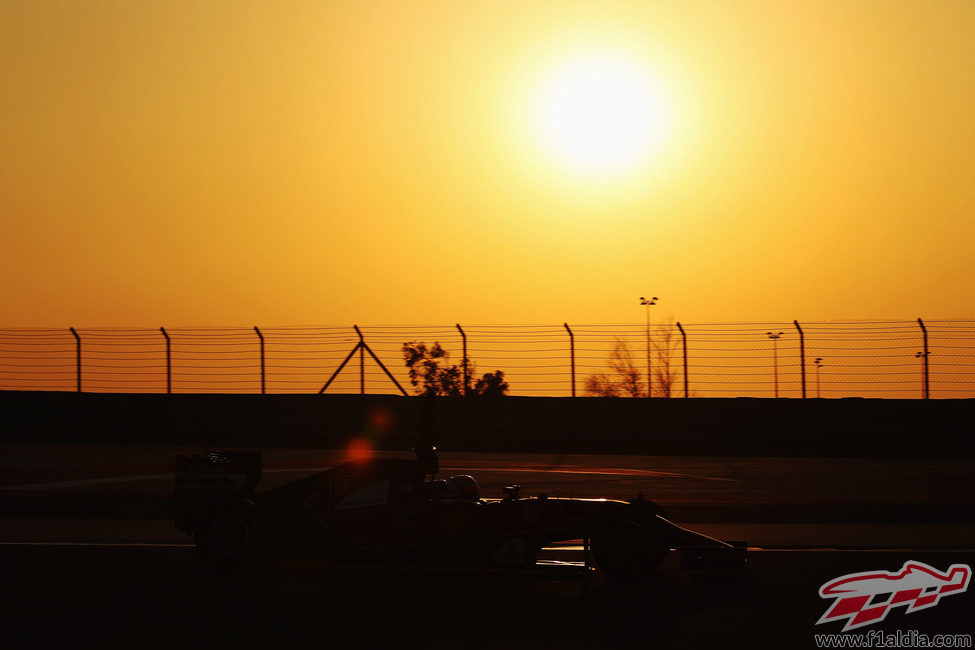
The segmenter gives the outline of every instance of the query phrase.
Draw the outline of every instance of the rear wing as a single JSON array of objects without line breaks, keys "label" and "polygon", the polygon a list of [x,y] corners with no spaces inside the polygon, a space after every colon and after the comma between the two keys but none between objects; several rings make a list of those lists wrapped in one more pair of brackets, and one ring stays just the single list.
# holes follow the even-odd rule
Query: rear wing
[{"label": "rear wing", "polygon": [[176,456],[175,461],[174,521],[177,529],[188,533],[193,531],[197,518],[222,503],[232,500],[251,497],[261,475],[262,463],[262,453],[253,451],[239,452],[210,451],[204,455]]}]

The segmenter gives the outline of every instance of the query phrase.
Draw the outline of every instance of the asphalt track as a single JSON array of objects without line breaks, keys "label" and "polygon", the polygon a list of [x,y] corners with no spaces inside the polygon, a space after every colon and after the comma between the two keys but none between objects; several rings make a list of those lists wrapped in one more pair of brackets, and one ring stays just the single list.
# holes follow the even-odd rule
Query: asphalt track
[{"label": "asphalt track", "polygon": [[[698,575],[682,571],[671,557],[654,576],[637,582],[612,582],[599,573],[571,567],[540,567],[527,573],[385,566],[344,566],[312,561],[291,561],[264,572],[225,574],[204,569],[193,549],[179,546],[39,546],[5,545],[0,546],[7,603],[1,612],[0,648],[350,648],[801,648],[814,647],[814,634],[839,633],[841,623],[815,624],[831,603],[817,596],[820,585],[843,574],[878,569],[895,571],[910,559],[943,569],[954,563],[971,562],[971,553],[948,552],[762,551],[752,553],[747,569],[740,575]],[[944,597],[937,607],[909,614],[894,607],[883,622],[870,628],[890,633],[913,630],[926,634],[973,634],[971,593]]]},{"label": "asphalt track", "polygon": [[[44,445],[1,445],[0,464],[0,558],[8,604],[1,609],[0,648],[348,647],[541,648],[657,647],[680,648],[814,648],[814,633],[839,633],[840,624],[815,625],[829,603],[817,595],[821,584],[844,573],[898,569],[910,559],[944,570],[952,563],[975,564],[975,466],[969,461],[714,458],[441,454],[442,472],[475,474],[485,496],[499,495],[504,484],[521,483],[526,494],[628,498],[640,493],[661,503],[675,521],[718,537],[748,540],[752,552],[743,574],[701,574],[684,571],[672,555],[653,578],[637,582],[614,582],[577,566],[579,552],[570,547],[546,551],[547,564],[528,572],[478,571],[448,568],[338,565],[314,556],[289,558],[265,573],[223,574],[206,570],[186,537],[171,528],[172,454],[194,449]],[[975,634],[971,592],[945,598],[936,608],[908,614],[896,607],[875,630]],[[265,450],[265,489],[342,461],[346,452],[322,450]]]},{"label": "asphalt track", "polygon": [[[640,494],[661,504],[675,522],[706,525],[715,535],[746,540],[756,545],[786,547],[975,548],[975,461],[617,456],[588,456],[524,454],[462,454],[441,452],[441,474],[471,473],[480,481],[482,496],[501,496],[503,485],[521,484],[524,494],[630,499]],[[10,523],[0,533],[0,541],[176,541],[166,521],[172,516],[172,456],[202,449],[114,446],[18,445],[0,445],[0,516]],[[348,455],[342,450],[270,450],[264,450],[264,471],[259,490],[280,485],[341,462]]]}]

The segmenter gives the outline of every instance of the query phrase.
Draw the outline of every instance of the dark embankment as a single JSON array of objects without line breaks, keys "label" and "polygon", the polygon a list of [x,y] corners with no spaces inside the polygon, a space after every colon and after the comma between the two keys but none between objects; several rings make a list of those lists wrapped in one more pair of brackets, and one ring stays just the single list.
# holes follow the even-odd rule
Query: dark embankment
[{"label": "dark embankment", "polygon": [[393,396],[309,395],[92,394],[0,391],[0,408],[3,414],[0,441],[194,446],[263,447],[340,447],[356,436],[368,437],[378,448],[399,449],[412,447],[422,440],[420,432],[443,449],[465,451],[687,455],[924,458],[973,458],[975,400],[911,400],[843,399],[839,400],[551,398],[437,399],[432,418],[425,399]]}]

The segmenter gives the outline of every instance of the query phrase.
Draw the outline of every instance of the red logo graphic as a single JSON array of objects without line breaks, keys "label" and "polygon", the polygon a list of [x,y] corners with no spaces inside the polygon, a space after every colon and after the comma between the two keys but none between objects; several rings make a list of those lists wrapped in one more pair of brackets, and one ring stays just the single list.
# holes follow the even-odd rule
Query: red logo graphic
[{"label": "red logo graphic", "polygon": [[971,575],[971,566],[963,564],[952,564],[945,574],[921,562],[907,561],[899,572],[873,571],[843,575],[822,585],[819,591],[820,597],[826,599],[837,598],[816,624],[847,619],[843,632],[882,621],[891,608],[906,605],[908,613],[932,607],[938,604],[942,596],[962,593],[967,590]]}]

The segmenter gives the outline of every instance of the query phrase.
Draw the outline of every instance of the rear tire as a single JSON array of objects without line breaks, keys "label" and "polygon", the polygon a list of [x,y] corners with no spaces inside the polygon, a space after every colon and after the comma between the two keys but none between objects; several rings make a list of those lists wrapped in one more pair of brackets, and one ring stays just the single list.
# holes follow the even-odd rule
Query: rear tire
[{"label": "rear tire", "polygon": [[633,507],[627,507],[611,516],[593,533],[591,541],[593,557],[598,567],[611,576],[641,576],[652,572],[668,554],[670,549],[654,517],[645,512]]},{"label": "rear tire", "polygon": [[219,568],[256,568],[267,564],[270,556],[267,540],[268,535],[255,504],[249,500],[242,500],[213,511],[208,515],[199,519],[194,531],[194,537],[198,551],[209,565]]}]

